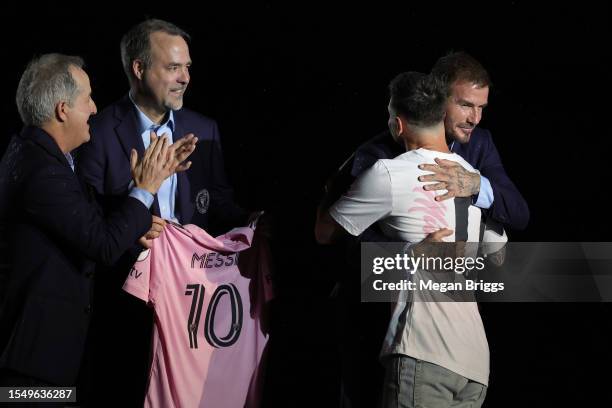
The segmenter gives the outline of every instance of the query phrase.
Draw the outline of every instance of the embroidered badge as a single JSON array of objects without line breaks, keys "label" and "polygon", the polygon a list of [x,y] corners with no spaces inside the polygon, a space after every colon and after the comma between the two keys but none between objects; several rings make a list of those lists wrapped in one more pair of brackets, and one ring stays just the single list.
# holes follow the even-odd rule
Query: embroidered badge
[{"label": "embroidered badge", "polygon": [[196,198],[195,202],[197,211],[201,214],[205,214],[208,210],[210,202],[210,195],[207,189],[202,189],[204,190],[199,191],[196,197]]}]

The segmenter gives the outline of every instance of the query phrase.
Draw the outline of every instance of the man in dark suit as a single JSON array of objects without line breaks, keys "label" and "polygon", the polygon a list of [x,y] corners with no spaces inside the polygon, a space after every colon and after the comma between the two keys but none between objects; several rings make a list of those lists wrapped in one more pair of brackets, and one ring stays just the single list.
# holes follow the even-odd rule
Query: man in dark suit
[{"label": "man in dark suit", "polygon": [[22,75],[17,91],[18,110],[25,126],[21,133],[13,137],[0,163],[0,224],[11,237],[8,241],[10,265],[4,291],[0,296],[0,384],[4,386],[76,385],[82,369],[82,362],[90,320],[95,262],[110,264],[150,229],[153,220],[149,211],[154,196],[165,177],[189,166],[179,164],[195,147],[195,140],[190,138],[169,148],[166,140],[152,136],[150,148],[142,154],[143,159],[139,161],[136,151],[130,151],[130,176],[133,186],[114,212],[103,217],[91,195],[75,174],[71,152],[90,139],[88,120],[96,111],[87,74],[82,68],[83,59],[56,54],[47,54],[33,60]]},{"label": "man in dark suit", "polygon": [[[116,207],[116,201],[127,194],[130,179],[128,153],[132,148],[141,151],[146,147],[146,135],[152,129],[176,142],[190,132],[198,137],[198,148],[191,158],[193,165],[188,172],[178,174],[165,180],[151,208],[155,224],[163,227],[164,219],[177,221],[182,224],[196,224],[214,235],[247,223],[248,214],[233,201],[233,193],[226,176],[219,132],[215,121],[183,107],[183,98],[189,84],[191,59],[188,46],[189,34],[173,24],[159,20],[146,20],[129,30],[121,40],[122,63],[130,85],[129,93],[102,111],[92,122],[92,140],[79,154],[77,166],[87,183],[94,188],[104,208],[108,211]],[[152,317],[150,309],[124,294],[121,289],[138,251],[134,249],[127,252],[95,289],[105,293],[101,313],[94,317],[97,321],[96,372],[103,372],[105,365],[110,371],[121,364],[122,368],[113,377],[101,376],[96,382],[103,395],[107,389],[115,390],[127,404],[142,404],[147,380],[145,367],[148,360]],[[151,231],[147,237],[155,239],[155,232]],[[108,336],[109,329],[120,335]],[[143,238],[141,245],[148,245]]]},{"label": "man in dark suit", "polygon": [[189,84],[191,59],[188,45],[189,35],[173,24],[159,20],[146,20],[131,29],[123,38],[121,44],[122,62],[130,84],[130,90],[128,94],[102,111],[92,122],[92,141],[81,150],[77,164],[78,170],[99,195],[107,198],[126,195],[129,181],[129,150],[133,148],[139,151],[145,150],[146,139],[142,136],[151,129],[167,134],[174,141],[180,140],[185,134],[192,133],[198,137],[198,148],[191,158],[193,165],[189,171],[165,181],[152,207],[152,214],[167,219],[174,219],[182,223],[192,223],[216,232],[247,222],[248,214],[233,201],[233,193],[225,172],[219,131],[215,121],[183,107],[183,98]]}]

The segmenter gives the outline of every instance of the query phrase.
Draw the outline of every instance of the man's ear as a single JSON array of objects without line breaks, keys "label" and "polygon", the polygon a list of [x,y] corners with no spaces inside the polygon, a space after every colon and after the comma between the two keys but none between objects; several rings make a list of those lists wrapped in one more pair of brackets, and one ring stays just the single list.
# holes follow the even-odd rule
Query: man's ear
[{"label": "man's ear", "polygon": [[398,133],[398,135],[400,135],[404,132],[405,128],[405,125],[402,119],[398,116],[396,116],[395,119],[397,127]]},{"label": "man's ear", "polygon": [[139,80],[142,80],[143,75],[145,66],[142,60],[138,59],[135,59],[132,63],[132,72],[135,77]]},{"label": "man's ear", "polygon": [[56,119],[60,122],[65,122],[67,119],[67,111],[69,107],[68,103],[64,101],[60,101],[56,104],[55,109],[55,113]]}]

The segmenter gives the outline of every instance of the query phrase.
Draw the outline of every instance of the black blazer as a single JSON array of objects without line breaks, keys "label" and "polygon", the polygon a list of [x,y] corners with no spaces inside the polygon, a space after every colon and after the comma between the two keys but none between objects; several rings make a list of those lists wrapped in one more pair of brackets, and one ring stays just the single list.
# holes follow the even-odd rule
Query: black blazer
[{"label": "black blazer", "polygon": [[0,164],[0,222],[10,249],[10,265],[0,306],[0,366],[58,385],[75,385],[80,365],[90,319],[94,269],[94,262],[113,263],[130,246],[151,227],[151,216],[145,205],[133,198],[125,199],[116,212],[105,218],[71,168],[54,140],[41,128],[27,127],[18,135],[13,137]]}]

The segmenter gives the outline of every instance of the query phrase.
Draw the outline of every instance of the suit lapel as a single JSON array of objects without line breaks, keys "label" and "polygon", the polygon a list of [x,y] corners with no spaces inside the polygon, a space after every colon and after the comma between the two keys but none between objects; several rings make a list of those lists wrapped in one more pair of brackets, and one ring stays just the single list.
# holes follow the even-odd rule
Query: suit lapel
[{"label": "suit lapel", "polygon": [[[175,210],[175,214],[180,223],[189,223],[191,219],[193,211],[193,206],[190,199],[190,183],[188,178],[186,172],[179,172],[177,175],[177,192]],[[185,136],[185,131],[181,124],[181,118],[180,111],[174,111],[174,119],[175,125],[173,141],[176,142],[180,139]]]},{"label": "suit lapel", "polygon": [[[48,133],[41,129],[36,127],[27,127],[23,129],[21,136],[24,138],[32,140],[40,146],[50,155],[56,159],[65,166],[67,167],[74,173],[69,164],[68,161],[53,138]],[[83,180],[75,174],[76,177],[82,192],[89,198],[87,186]]]},{"label": "suit lapel", "polygon": [[23,128],[21,135],[24,139],[31,139],[40,146],[50,155],[54,157],[64,165],[70,168],[68,161],[53,138],[45,131],[43,129],[36,127],[28,127]]},{"label": "suit lapel", "polygon": [[[115,107],[115,116],[118,121],[115,131],[124,152],[126,158],[129,162],[132,148],[138,152],[138,156],[142,158],[145,150],[141,135],[138,130],[136,113],[134,105],[127,94]],[[151,214],[161,216],[157,195],[155,195],[153,203],[151,207]]]},{"label": "suit lapel", "polygon": [[136,149],[140,157],[142,157],[144,153],[144,145],[141,136],[138,131],[135,108],[127,95],[115,106],[115,116],[118,121],[115,131],[126,156],[129,161],[131,149]]}]

